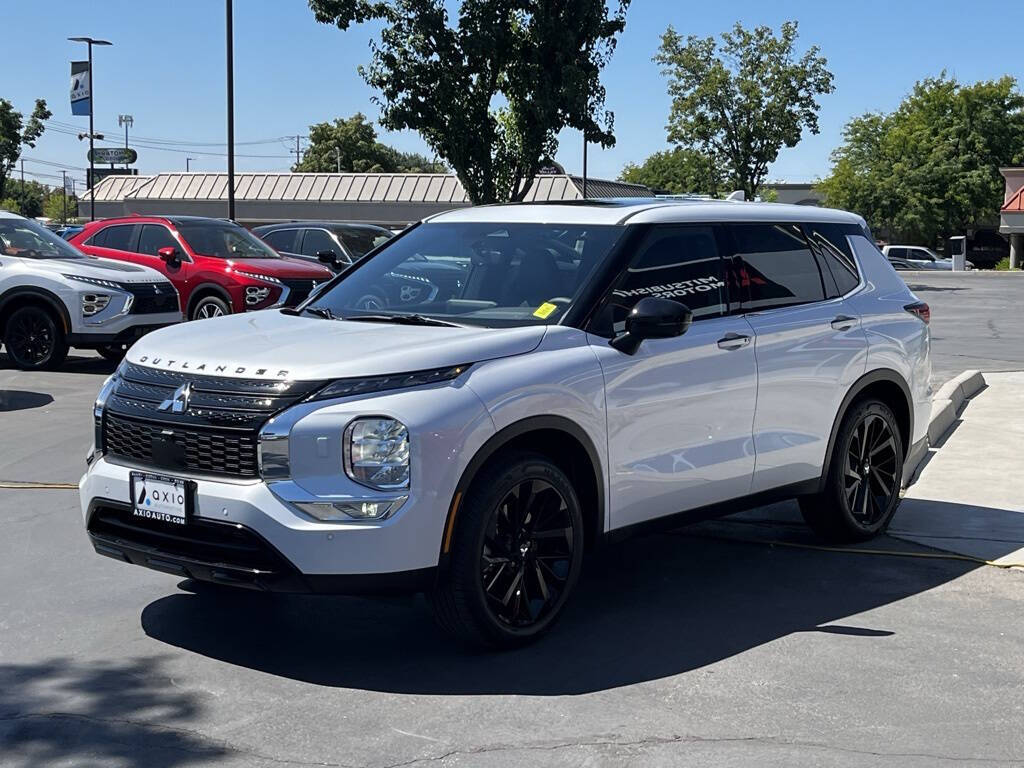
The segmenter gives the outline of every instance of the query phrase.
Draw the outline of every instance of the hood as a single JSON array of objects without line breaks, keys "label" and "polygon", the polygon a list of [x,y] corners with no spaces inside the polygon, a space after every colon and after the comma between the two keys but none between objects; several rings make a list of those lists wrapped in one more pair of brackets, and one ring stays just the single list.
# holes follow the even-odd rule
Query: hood
[{"label": "hood", "polygon": [[545,326],[496,329],[465,327],[409,326],[380,323],[346,322],[288,315],[274,309],[179,324],[148,334],[133,345],[126,356],[130,362],[150,367],[231,377],[300,380],[318,380],[390,374],[444,367],[527,353],[537,347],[545,333]]},{"label": "hood", "polygon": [[269,275],[279,278],[324,280],[332,278],[334,274],[324,265],[297,258],[281,257],[282,258],[231,259],[230,264],[236,268],[252,273]]},{"label": "hood", "polygon": [[75,275],[115,281],[123,283],[169,283],[168,279],[162,274],[154,269],[144,266],[116,260],[88,256],[84,258],[66,259],[37,259],[29,262],[35,268],[47,268],[51,271],[67,275]]}]

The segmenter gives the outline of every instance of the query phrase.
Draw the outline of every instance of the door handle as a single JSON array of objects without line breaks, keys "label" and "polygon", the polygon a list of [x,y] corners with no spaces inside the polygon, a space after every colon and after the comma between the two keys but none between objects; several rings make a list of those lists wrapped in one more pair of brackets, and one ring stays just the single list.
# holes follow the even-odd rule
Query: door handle
[{"label": "door handle", "polygon": [[830,324],[833,329],[840,331],[844,331],[849,330],[857,326],[859,322],[858,318],[851,317],[843,315],[839,315],[832,320]]},{"label": "door handle", "polygon": [[748,335],[744,335],[731,332],[718,340],[717,344],[720,349],[727,350],[734,350],[746,347],[750,342],[752,338]]}]

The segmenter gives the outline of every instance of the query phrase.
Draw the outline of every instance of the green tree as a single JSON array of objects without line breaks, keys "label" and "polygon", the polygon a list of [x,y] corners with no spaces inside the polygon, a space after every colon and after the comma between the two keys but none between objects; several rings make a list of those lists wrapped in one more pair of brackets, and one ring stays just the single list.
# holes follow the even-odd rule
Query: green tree
[{"label": "green tree", "polygon": [[828,205],[853,210],[864,216],[872,227],[901,240],[933,246],[946,237],[992,221],[996,217],[1003,198],[1004,182],[998,168],[1024,162],[1024,100],[1012,76],[965,86],[945,74],[919,82],[892,114],[866,114],[850,121],[844,129],[843,144],[833,152],[831,173],[819,186]]},{"label": "green tree", "polygon": [[20,214],[21,212],[19,201],[13,198],[0,199],[0,210],[6,211],[11,213]]},{"label": "green tree", "polygon": [[346,119],[337,119],[332,123],[324,122],[310,126],[310,144],[301,161],[293,166],[295,172],[333,172],[339,170],[345,172],[380,173],[415,172],[446,172],[443,164],[435,163],[418,153],[405,153],[379,142],[373,124],[360,112]]},{"label": "green tree", "polygon": [[65,216],[65,200],[63,192],[59,189],[50,193],[43,202],[42,211],[42,215],[48,218],[62,223],[66,223],[67,219],[76,217],[77,213],[77,199],[70,195],[67,196],[66,203],[66,210],[67,216]]},{"label": "green tree", "polygon": [[346,30],[351,24],[375,19],[382,24],[379,40],[372,45],[372,63],[361,71],[366,81],[381,93],[382,124],[391,130],[416,129],[435,153],[452,166],[473,204],[524,199],[543,160],[555,154],[558,131],[567,127],[582,131],[588,140],[607,148],[614,144],[612,113],[604,111],[605,93],[599,75],[612,53],[630,0],[609,0],[615,7],[611,11],[604,0],[462,0],[457,4],[458,22],[450,23],[446,0],[308,0],[317,20]]},{"label": "green tree", "polygon": [[49,193],[48,189],[40,183],[35,181],[27,181],[23,183],[19,180],[8,184],[7,192],[8,198],[14,200],[21,215],[31,218],[43,215],[43,209],[44,201]]},{"label": "green tree", "polygon": [[725,180],[719,163],[712,157],[700,151],[682,147],[678,147],[654,153],[640,164],[626,164],[619,177],[622,181],[644,185],[656,191],[663,191],[673,194],[702,194],[718,196]]},{"label": "green tree", "polygon": [[26,122],[23,114],[15,111],[12,103],[5,99],[0,99],[0,199],[4,198],[7,182],[25,146],[35,148],[35,143],[44,131],[44,122],[53,115],[47,108],[45,100],[37,99],[32,113]]},{"label": "green tree", "polygon": [[714,38],[682,37],[670,26],[662,36],[659,52],[654,58],[669,79],[668,90],[673,102],[668,125],[669,141],[723,158],[728,174],[751,200],[756,197],[770,167],[783,147],[795,147],[805,130],[818,134],[819,96],[833,92],[833,76],[817,46],[812,46],[799,59],[794,51],[799,29],[796,22],[784,22],[777,37],[770,27],[760,26],[748,31],[738,22],[730,32],[722,33],[720,45]]}]

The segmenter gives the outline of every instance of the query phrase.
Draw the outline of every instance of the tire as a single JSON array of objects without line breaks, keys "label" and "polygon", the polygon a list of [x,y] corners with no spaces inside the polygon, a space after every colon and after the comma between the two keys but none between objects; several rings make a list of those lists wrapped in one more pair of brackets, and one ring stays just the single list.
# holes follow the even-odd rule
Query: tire
[{"label": "tire", "polygon": [[227,302],[218,296],[208,295],[199,299],[193,307],[190,318],[192,320],[208,319],[231,314],[231,310]]},{"label": "tire", "polygon": [[120,362],[126,354],[129,345],[123,344],[109,344],[97,348],[97,352],[105,359],[112,362]]},{"label": "tire", "polygon": [[582,513],[576,492],[564,472],[540,454],[518,453],[507,454],[485,468],[473,483],[458,511],[449,567],[441,573],[437,584],[429,598],[437,620],[444,629],[468,644],[492,648],[514,648],[533,642],[556,622],[580,575],[584,545]]},{"label": "tire", "polygon": [[375,286],[371,286],[368,292],[359,298],[354,304],[354,308],[359,310],[371,312],[378,311],[386,309],[389,305],[384,295],[384,291]]},{"label": "tire", "polygon": [[8,355],[16,366],[23,370],[39,370],[59,367],[67,357],[68,347],[59,318],[51,311],[39,306],[26,306],[14,311],[7,320],[3,341]]},{"label": "tire", "polygon": [[878,535],[886,530],[899,504],[905,451],[896,420],[890,408],[879,400],[867,399],[854,404],[843,418],[831,456],[824,490],[818,494],[799,499],[802,514],[808,525],[823,539],[837,544],[863,541]]}]

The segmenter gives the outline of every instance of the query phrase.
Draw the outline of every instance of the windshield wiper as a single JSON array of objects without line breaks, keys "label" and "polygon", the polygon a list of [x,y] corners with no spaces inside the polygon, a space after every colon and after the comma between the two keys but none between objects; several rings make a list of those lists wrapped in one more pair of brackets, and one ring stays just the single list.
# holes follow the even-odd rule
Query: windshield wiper
[{"label": "windshield wiper", "polygon": [[417,314],[383,315],[385,314],[369,314],[367,315],[351,316],[342,318],[347,321],[360,322],[373,322],[409,325],[455,327],[463,327],[458,324]]},{"label": "windshield wiper", "polygon": [[337,320],[341,319],[334,314],[328,307],[322,306],[314,306],[310,307],[306,307],[304,311],[324,319],[331,320]]}]

